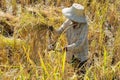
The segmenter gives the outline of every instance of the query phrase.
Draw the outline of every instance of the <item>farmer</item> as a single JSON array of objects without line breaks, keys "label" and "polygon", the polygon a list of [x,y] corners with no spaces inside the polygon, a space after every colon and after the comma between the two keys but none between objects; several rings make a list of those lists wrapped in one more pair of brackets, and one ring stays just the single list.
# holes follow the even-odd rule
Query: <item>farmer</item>
[{"label": "farmer", "polygon": [[[88,33],[88,26],[86,18],[84,11],[84,7],[82,5],[75,3],[70,7],[68,8],[64,8],[62,11],[63,15],[67,18],[68,18],[61,26],[58,30],[56,30],[59,35],[64,32],[66,32],[66,34],[68,45],[64,47],[64,50],[66,50],[66,59],[68,63],[73,63],[75,68],[79,68],[80,67],[87,61],[88,57],[87,58],[88,54],[88,41],[87,37]],[[54,47],[50,45],[49,48],[51,49],[55,48]]]}]

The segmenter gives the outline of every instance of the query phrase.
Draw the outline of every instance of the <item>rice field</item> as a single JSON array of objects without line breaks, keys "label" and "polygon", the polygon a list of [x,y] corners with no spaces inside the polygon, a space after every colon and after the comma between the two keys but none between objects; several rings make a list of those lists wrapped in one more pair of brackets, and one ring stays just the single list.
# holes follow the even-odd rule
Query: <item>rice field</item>
[{"label": "rice field", "polygon": [[[60,0],[0,0],[0,80],[120,80],[120,0],[64,0],[66,1]],[[70,64],[66,62],[66,52],[60,52],[59,50],[64,47],[67,43],[66,41],[65,34],[63,34],[58,38],[53,31],[51,33],[48,28],[52,26],[56,29],[58,29],[66,19],[63,15],[61,11],[64,7],[68,7],[72,5],[74,3],[78,3],[82,4],[85,8],[85,13],[87,17],[89,26],[89,31],[88,35],[89,43],[89,60],[87,63],[88,65],[91,64],[90,66],[85,66],[86,72],[85,74],[77,75],[73,68]],[[56,45],[55,50],[49,51],[47,51],[48,39],[50,32],[53,40],[57,41]]]}]

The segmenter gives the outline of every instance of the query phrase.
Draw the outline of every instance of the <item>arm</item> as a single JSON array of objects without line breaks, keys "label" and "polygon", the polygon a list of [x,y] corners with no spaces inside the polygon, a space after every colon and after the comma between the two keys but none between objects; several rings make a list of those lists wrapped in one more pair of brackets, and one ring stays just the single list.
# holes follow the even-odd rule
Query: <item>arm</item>
[{"label": "arm", "polygon": [[80,35],[79,39],[74,43],[71,44],[67,46],[67,50],[69,51],[76,50],[80,49],[83,45],[85,41],[86,37],[87,39],[88,31],[88,25],[86,23],[85,26],[82,26],[83,28]]},{"label": "arm", "polygon": [[[61,34],[61,33],[67,29],[67,27],[68,29],[71,24],[71,20],[67,19],[61,26],[58,30],[55,30],[50,27],[50,30],[52,30],[52,33],[49,32],[48,35],[49,33],[48,38],[48,42],[49,46],[48,44],[48,50],[53,50],[55,47],[56,42],[58,38]],[[53,37],[51,36],[54,35]]]},{"label": "arm", "polygon": [[57,32],[60,36],[62,32],[63,32],[70,27],[71,24],[72,26],[72,23],[70,19],[67,19],[61,26],[57,31]]},{"label": "arm", "polygon": [[[49,43],[53,42],[51,41],[56,41],[54,40],[56,39],[60,36],[63,31],[65,31],[66,28],[69,27],[70,23],[71,25],[71,20],[67,19],[61,26],[58,30],[55,30],[52,25],[51,27],[50,25],[49,30],[51,30],[47,33],[49,34],[48,37]],[[55,39],[54,38],[53,40],[52,35],[56,38]]]}]

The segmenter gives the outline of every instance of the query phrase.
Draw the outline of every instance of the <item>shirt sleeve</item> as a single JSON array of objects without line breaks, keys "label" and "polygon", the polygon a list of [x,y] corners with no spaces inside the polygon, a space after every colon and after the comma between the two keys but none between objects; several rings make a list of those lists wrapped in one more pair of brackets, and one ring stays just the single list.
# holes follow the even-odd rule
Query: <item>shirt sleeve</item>
[{"label": "shirt sleeve", "polygon": [[56,30],[59,35],[61,35],[61,33],[62,33],[66,30],[68,26],[65,26],[63,23],[60,28],[57,30]]},{"label": "shirt sleeve", "polygon": [[80,49],[83,45],[86,39],[87,39],[88,31],[88,25],[87,24],[84,26],[82,26],[83,28],[80,34],[79,38],[76,42],[71,44],[67,46],[67,50],[70,51],[76,50]]},{"label": "shirt sleeve", "polygon": [[72,21],[69,19],[67,19],[61,26],[57,31],[59,35],[64,32],[72,26]]}]

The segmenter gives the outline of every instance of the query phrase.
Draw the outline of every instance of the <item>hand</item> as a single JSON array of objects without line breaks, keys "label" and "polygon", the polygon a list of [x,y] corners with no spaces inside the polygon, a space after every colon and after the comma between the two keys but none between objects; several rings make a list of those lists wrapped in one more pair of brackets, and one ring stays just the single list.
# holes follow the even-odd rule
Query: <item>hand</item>
[{"label": "hand", "polygon": [[67,47],[65,47],[64,46],[63,51],[67,51]]},{"label": "hand", "polygon": [[69,19],[68,19],[62,24],[65,26],[70,26],[72,23],[73,22]]},{"label": "hand", "polygon": [[49,26],[48,28],[50,31],[54,31],[54,27],[53,26]]},{"label": "hand", "polygon": [[48,51],[54,50],[55,49],[55,45],[52,44],[48,45],[48,49],[47,47]]}]

